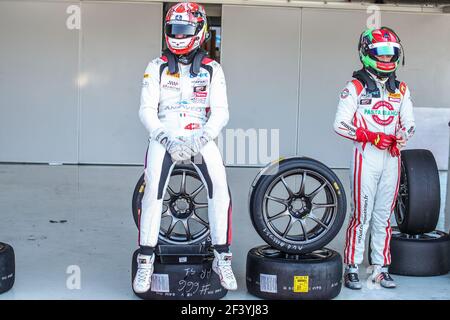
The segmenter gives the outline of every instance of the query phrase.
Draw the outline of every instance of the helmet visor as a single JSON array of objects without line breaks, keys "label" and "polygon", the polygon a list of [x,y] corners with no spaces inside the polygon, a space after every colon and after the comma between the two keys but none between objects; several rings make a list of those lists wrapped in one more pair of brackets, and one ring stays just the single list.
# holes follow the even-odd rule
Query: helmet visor
[{"label": "helmet visor", "polygon": [[383,55],[394,56],[398,57],[400,54],[400,46],[398,43],[388,42],[384,42],[382,43],[378,43],[369,45],[369,51],[372,56],[379,56]]},{"label": "helmet visor", "polygon": [[197,26],[197,24],[189,23],[191,22],[181,21],[178,21],[174,22],[170,22],[166,23],[165,28],[165,34],[169,37],[174,38],[178,38],[180,39],[193,36],[196,34]]}]

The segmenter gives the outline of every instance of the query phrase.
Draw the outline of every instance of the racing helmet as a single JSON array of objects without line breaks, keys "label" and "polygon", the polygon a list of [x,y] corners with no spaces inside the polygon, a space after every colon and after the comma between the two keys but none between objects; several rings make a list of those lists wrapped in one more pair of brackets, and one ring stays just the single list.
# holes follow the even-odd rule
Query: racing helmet
[{"label": "racing helmet", "polygon": [[206,13],[203,6],[192,2],[185,3],[179,3],[172,6],[168,11],[166,15],[164,29],[166,43],[169,50],[176,55],[186,55],[202,45],[209,37],[208,27]]},{"label": "racing helmet", "polygon": [[[386,27],[382,27],[378,29],[374,28],[370,28],[366,30],[361,34],[358,49],[361,62],[367,70],[379,77],[388,77],[397,70],[402,55],[403,55],[399,37],[397,35],[392,29]],[[376,56],[391,56],[391,60],[388,62],[380,61]]]}]

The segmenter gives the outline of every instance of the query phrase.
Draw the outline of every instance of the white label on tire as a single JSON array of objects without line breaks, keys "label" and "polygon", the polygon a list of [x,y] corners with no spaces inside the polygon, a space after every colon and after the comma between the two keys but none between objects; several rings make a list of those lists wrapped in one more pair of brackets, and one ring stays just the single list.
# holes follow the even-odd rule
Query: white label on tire
[{"label": "white label on tire", "polygon": [[169,275],[167,274],[153,274],[152,276],[151,291],[158,292],[170,292],[169,287]]},{"label": "white label on tire", "polygon": [[260,274],[260,291],[263,292],[273,293],[277,293],[277,276],[275,275],[264,274]]}]

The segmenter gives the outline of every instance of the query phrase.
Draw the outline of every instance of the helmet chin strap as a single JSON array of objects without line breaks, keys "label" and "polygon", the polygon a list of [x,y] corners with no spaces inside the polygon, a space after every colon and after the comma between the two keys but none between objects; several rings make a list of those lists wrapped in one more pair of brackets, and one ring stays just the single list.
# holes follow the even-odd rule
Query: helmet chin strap
[{"label": "helmet chin strap", "polygon": [[190,74],[194,77],[199,74],[201,65],[203,60],[207,55],[206,51],[200,48],[196,48],[196,49],[186,55],[176,55],[169,50],[168,49],[163,52],[163,55],[167,57],[168,61],[168,66],[170,74],[175,74],[179,72],[178,62],[184,65],[188,65],[191,64],[190,70]]},{"label": "helmet chin strap", "polygon": [[378,91],[375,81],[377,80],[381,82],[386,84],[387,90],[391,93],[395,93],[396,89],[399,85],[398,81],[396,81],[396,76],[394,71],[388,76],[382,79],[365,68],[354,72],[353,77],[357,79],[364,84],[367,88],[366,90],[371,93]]}]

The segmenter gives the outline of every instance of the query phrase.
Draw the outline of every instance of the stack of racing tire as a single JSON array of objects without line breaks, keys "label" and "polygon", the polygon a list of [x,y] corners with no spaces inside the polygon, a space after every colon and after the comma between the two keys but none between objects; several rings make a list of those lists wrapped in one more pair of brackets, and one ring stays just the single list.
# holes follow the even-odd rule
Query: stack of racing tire
[{"label": "stack of racing tire", "polygon": [[[222,298],[227,294],[227,290],[221,286],[219,276],[212,269],[213,253],[211,246],[210,231],[208,217],[207,191],[201,177],[192,165],[177,165],[173,170],[164,196],[158,245],[155,251],[154,271],[150,291],[143,293],[135,293],[139,298],[147,300],[214,300]],[[137,227],[139,228],[141,205],[145,189],[144,175],[142,175],[135,188],[132,201],[132,207],[133,217]],[[132,278],[133,280],[137,270],[137,256],[139,249],[133,253],[132,264]]]},{"label": "stack of racing tire", "polygon": [[9,290],[13,287],[15,279],[15,257],[13,248],[9,245],[0,241],[0,294],[5,292]]},{"label": "stack of racing tire", "polygon": [[450,271],[450,238],[448,233],[436,230],[440,212],[440,187],[438,167],[433,155],[429,150],[420,149],[402,150],[401,155],[402,162],[399,189],[396,207],[394,211],[398,227],[393,227],[390,245],[391,249],[391,264],[389,270],[392,274],[411,276],[434,276],[446,274]]},{"label": "stack of racing tire", "polygon": [[337,252],[325,247],[339,232],[345,219],[346,211],[346,198],[343,186],[333,171],[323,164],[313,159],[302,157],[293,157],[272,163],[262,170],[253,182],[250,192],[249,207],[252,223],[257,232],[268,245],[257,246],[249,251],[247,257],[246,283],[249,293],[262,299],[290,299],[295,300],[318,299],[331,299],[337,296],[341,290],[343,265],[341,255]]}]

